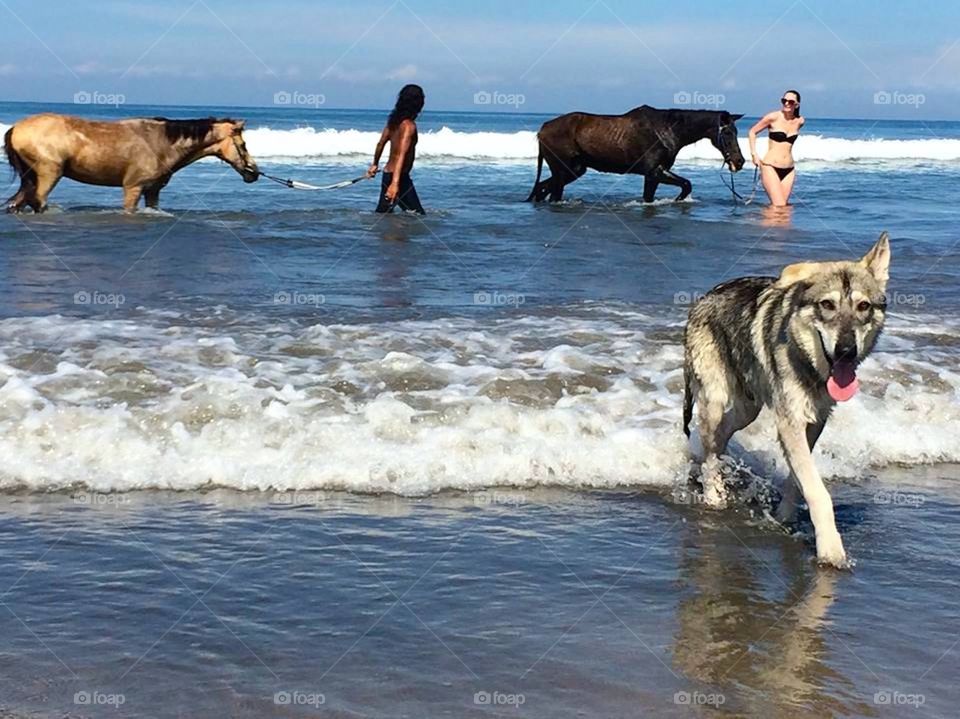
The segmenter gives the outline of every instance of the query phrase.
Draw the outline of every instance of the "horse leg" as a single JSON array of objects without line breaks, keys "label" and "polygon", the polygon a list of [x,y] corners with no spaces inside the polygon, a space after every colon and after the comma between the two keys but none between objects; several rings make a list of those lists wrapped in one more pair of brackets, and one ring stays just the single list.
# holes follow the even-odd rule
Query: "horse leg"
[{"label": "horse leg", "polygon": [[145,207],[153,209],[158,209],[160,188],[155,186],[151,186],[144,189],[143,195]]},{"label": "horse leg", "polygon": [[32,165],[13,146],[11,129],[7,133],[4,139],[5,151],[9,162],[20,180],[20,186],[17,192],[7,200],[6,209],[7,213],[19,213],[28,203],[35,193],[36,185],[36,174]]},{"label": "horse leg", "polygon": [[552,181],[552,177],[548,177],[547,179],[536,182],[534,187],[531,192],[528,200],[536,204],[542,201],[547,195]]},{"label": "horse leg", "polygon": [[535,203],[538,203],[544,200],[550,192],[552,184],[552,177],[537,183],[532,194]]},{"label": "horse leg", "polygon": [[37,180],[31,197],[26,200],[36,213],[43,213],[47,208],[47,198],[62,177],[62,166],[47,163],[35,166],[35,171]]},{"label": "horse leg", "polygon": [[656,190],[660,182],[654,174],[649,174],[644,177],[643,201],[646,203],[650,203],[654,202]]},{"label": "horse leg", "polygon": [[572,179],[572,173],[570,169],[574,156],[565,154],[559,155],[554,151],[550,151],[546,156],[546,160],[551,172],[551,177],[545,182],[549,183],[545,189],[548,189],[550,202],[558,202],[562,200],[564,188]]},{"label": "horse leg", "polygon": [[551,185],[549,193],[549,198],[550,202],[559,202],[562,200],[565,183],[562,177],[555,175],[550,178]]},{"label": "horse leg", "polygon": [[587,169],[585,165],[577,160],[573,160],[567,165],[553,174],[553,178],[556,183],[551,193],[551,202],[558,202],[562,200],[563,193],[566,186],[585,174]]},{"label": "horse leg", "polygon": [[20,175],[21,184],[17,192],[6,201],[6,213],[19,213],[28,203],[35,193],[35,185],[32,172],[25,172]]},{"label": "horse leg", "polygon": [[678,186],[682,189],[680,193],[675,199],[675,201],[682,201],[692,192],[692,185],[688,179],[679,176],[668,170],[661,170],[658,179],[664,184]]},{"label": "horse leg", "polygon": [[124,196],[124,212],[131,213],[135,212],[143,190],[140,186],[129,186],[123,188]]},{"label": "horse leg", "polygon": [[144,188],[144,198],[145,206],[152,209],[158,209],[159,205],[159,198],[160,192],[166,185],[169,181],[170,177],[165,177],[155,183]]},{"label": "horse leg", "polygon": [[27,198],[30,193],[25,185],[27,184],[22,181],[21,186],[17,192],[7,200],[6,207],[6,213],[19,213],[27,203]]}]

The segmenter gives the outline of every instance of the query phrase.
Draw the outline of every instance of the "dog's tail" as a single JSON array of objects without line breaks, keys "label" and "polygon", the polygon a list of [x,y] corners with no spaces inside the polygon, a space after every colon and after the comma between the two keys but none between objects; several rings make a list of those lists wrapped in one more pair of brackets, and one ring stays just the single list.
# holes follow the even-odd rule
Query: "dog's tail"
[{"label": "dog's tail", "polygon": [[529,202],[535,201],[535,197],[537,193],[537,189],[540,183],[543,163],[543,146],[542,142],[538,142],[539,149],[537,165],[537,173],[533,188],[529,196],[527,197],[526,201]]},{"label": "dog's tail", "polygon": [[689,426],[692,416],[694,401],[694,395],[692,390],[693,370],[692,364],[688,355],[686,355],[684,365],[684,389],[683,412],[683,432],[689,439],[690,435]]}]

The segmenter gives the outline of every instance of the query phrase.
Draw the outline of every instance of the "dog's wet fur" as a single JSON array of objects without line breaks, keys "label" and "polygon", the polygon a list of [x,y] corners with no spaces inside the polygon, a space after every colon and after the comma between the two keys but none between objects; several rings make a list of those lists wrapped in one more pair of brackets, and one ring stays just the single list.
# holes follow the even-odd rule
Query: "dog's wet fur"
[{"label": "dog's wet fur", "polygon": [[849,399],[857,391],[856,367],[871,352],[883,328],[891,252],[888,235],[884,232],[866,255],[858,261],[810,262],[787,266],[778,277],[745,277],[718,285],[692,307],[685,331],[685,367],[684,430],[687,435],[696,404],[698,429],[704,452],[701,476],[705,505],[721,509],[728,499],[718,461],[733,434],[753,422],[764,405],[772,409],[779,439],[792,475],[776,513],[779,520],[787,523],[795,517],[798,485],[808,505],[815,531],[818,561],[839,567],[848,566],[845,550],[835,524],[832,500],[812,460],[812,450],[837,402]]}]

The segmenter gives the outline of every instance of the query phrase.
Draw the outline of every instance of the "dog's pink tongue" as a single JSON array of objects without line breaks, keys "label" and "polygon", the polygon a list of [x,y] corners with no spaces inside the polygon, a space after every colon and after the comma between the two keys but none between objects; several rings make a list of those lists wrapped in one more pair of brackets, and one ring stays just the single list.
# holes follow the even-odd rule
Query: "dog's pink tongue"
[{"label": "dog's pink tongue", "polygon": [[833,368],[831,374],[827,381],[827,390],[831,398],[838,402],[844,402],[852,398],[857,392],[859,388],[859,383],[856,377],[855,365],[851,362],[838,361]]}]

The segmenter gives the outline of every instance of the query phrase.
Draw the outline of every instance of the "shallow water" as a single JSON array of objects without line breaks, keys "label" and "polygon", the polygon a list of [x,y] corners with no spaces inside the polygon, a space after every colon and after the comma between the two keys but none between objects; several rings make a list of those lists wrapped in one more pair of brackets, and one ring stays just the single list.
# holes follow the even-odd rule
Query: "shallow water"
[{"label": "shallow water", "polygon": [[[223,490],[205,494],[158,493],[9,496],[1,515],[4,601],[9,618],[0,645],[0,688],[7,703],[25,710],[113,716],[307,716],[321,708],[323,716],[689,716],[695,704],[703,715],[797,717],[914,715],[949,716],[956,704],[958,559],[960,504],[956,469],[886,473],[877,479],[836,487],[839,523],[858,566],[851,573],[820,570],[812,563],[809,529],[792,537],[739,511],[704,513],[657,494],[632,491],[493,490],[471,495],[444,493],[423,499],[316,492],[249,494]],[[87,697],[99,708],[74,704],[78,692]]]},{"label": "shallow water", "polygon": [[[535,172],[529,143],[540,116],[425,115],[417,182],[428,217],[375,216],[375,182],[327,193],[294,192],[262,181],[250,187],[218,162],[202,162],[178,174],[164,193],[161,212],[122,216],[118,191],[61,183],[45,216],[0,217],[0,404],[1,572],[0,709],[51,716],[224,716],[295,716],[321,712],[331,716],[688,716],[694,703],[706,715],[873,716],[950,715],[957,700],[957,483],[960,458],[958,251],[955,230],[960,124],[811,120],[799,142],[796,205],[787,213],[733,205],[710,148],[694,148],[676,168],[694,181],[693,202],[642,205],[638,180],[590,174],[571,186],[562,206],[523,204]],[[689,304],[720,281],[745,274],[773,274],[797,259],[856,258],[884,228],[894,240],[888,329],[861,372],[861,395],[838,408],[818,447],[816,461],[838,497],[841,531],[858,566],[845,574],[815,568],[809,526],[789,536],[747,500],[757,486],[780,481],[785,472],[768,417],[734,439],[732,454],[759,479],[742,487],[739,510],[711,514],[684,503],[690,451],[680,429],[681,333]],[[367,164],[356,152],[383,119],[375,113],[220,111],[250,117],[248,144],[265,170],[318,184],[354,176]],[[0,104],[0,124],[34,109]],[[143,108],[142,114],[196,115],[189,108]],[[749,193],[750,173],[740,174],[736,188]],[[488,692],[491,706],[473,703],[477,692]]]}]

